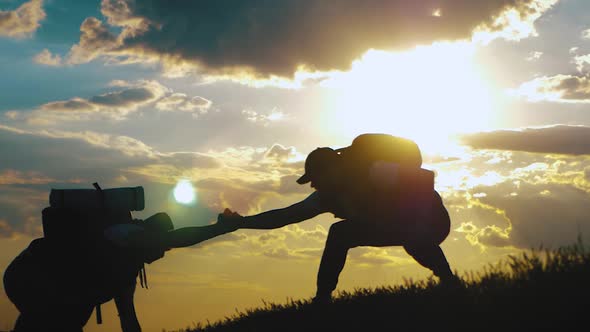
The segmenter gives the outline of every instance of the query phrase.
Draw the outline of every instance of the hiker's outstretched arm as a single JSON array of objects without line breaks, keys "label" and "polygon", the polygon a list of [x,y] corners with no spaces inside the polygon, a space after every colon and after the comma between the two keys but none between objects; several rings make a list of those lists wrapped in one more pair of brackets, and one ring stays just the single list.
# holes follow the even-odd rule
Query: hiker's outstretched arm
[{"label": "hiker's outstretched arm", "polygon": [[123,332],[141,332],[141,327],[137,318],[136,313],[134,306],[134,297],[135,285],[133,285],[127,288],[120,294],[114,298],[116,306],[119,316],[121,327]]},{"label": "hiker's outstretched arm", "polygon": [[282,227],[286,225],[303,221],[314,217],[322,213],[327,212],[320,207],[318,200],[317,194],[313,194],[305,200],[285,208],[277,209],[250,216],[246,216],[242,218],[243,222],[239,226],[240,228],[253,229],[273,229]]},{"label": "hiker's outstretched arm", "polygon": [[170,248],[177,248],[191,246],[204,241],[235,230],[238,228],[228,224],[217,223],[212,225],[196,227],[188,227],[180,228],[176,230],[170,231],[165,234],[165,247]]}]

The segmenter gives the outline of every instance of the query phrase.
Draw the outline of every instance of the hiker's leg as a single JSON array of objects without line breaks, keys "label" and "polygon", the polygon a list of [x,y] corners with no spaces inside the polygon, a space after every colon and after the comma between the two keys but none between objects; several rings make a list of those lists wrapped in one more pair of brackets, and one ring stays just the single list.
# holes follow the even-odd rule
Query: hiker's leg
[{"label": "hiker's leg", "polygon": [[321,260],[318,272],[317,281],[317,297],[330,297],[338,282],[338,277],[344,266],[348,250],[353,247],[358,246],[358,240],[356,237],[359,231],[358,223],[348,220],[333,223],[330,228]]},{"label": "hiker's leg", "polygon": [[39,328],[29,319],[24,315],[21,313],[18,317],[16,321],[15,325],[12,331],[15,332],[23,332],[34,331]]},{"label": "hiker's leg", "polygon": [[455,278],[451,270],[447,260],[440,246],[436,244],[405,244],[404,248],[408,254],[409,254],[421,265],[432,270],[435,275],[440,278],[441,282],[449,281]]},{"label": "hiker's leg", "polygon": [[92,314],[95,309],[95,306],[90,304],[85,303],[81,303],[75,307],[77,308],[72,310],[72,318],[71,331],[82,331],[84,326],[87,324]]},{"label": "hiker's leg", "polygon": [[141,331],[141,329],[136,313],[134,305],[134,301],[135,283],[133,285],[125,289],[119,294],[114,298],[116,306],[119,316],[121,327],[124,332],[137,331]]},{"label": "hiker's leg", "polygon": [[404,245],[405,250],[421,265],[432,270],[434,274],[444,282],[455,278],[450,268],[447,260],[442,250],[439,245],[448,236],[450,229],[450,219],[449,214],[443,203],[439,194],[435,190],[434,195],[432,215],[430,219],[419,219],[415,221],[417,226],[423,226],[414,228],[413,232],[409,233],[408,240]]},{"label": "hiker's leg", "polygon": [[376,227],[374,222],[350,220],[345,220],[333,224],[330,228],[328,236],[320,264],[317,283],[317,296],[330,296],[331,292],[335,289],[338,282],[338,277],[344,266],[348,250],[360,246],[373,246],[377,247],[390,246],[399,246],[406,242],[407,233],[400,231],[400,227]]},{"label": "hiker's leg", "polygon": [[348,250],[360,246],[386,246],[399,245],[403,242],[401,237],[395,234],[384,232],[365,223],[354,220],[344,220],[331,225],[326,242],[319,268],[317,282],[317,296],[322,297],[329,297],[332,292],[337,286],[339,275],[344,267]]}]

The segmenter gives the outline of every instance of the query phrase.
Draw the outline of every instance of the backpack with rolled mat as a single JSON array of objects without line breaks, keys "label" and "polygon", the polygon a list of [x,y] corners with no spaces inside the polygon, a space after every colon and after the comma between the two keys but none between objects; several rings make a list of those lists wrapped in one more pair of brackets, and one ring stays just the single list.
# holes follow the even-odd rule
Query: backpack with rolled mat
[{"label": "backpack with rolled mat", "polygon": [[49,323],[62,324],[72,324],[78,327],[85,325],[95,307],[98,324],[102,321],[100,304],[108,302],[124,290],[135,286],[138,276],[142,287],[148,288],[144,264],[153,262],[163,256],[167,248],[147,244],[140,246],[126,245],[123,240],[132,232],[166,232],[173,229],[173,224],[166,213],[158,213],[144,220],[134,219],[130,212],[144,210],[144,195],[142,187],[102,189],[95,183],[95,189],[51,189],[48,206],[42,210],[43,237],[36,239],[11,262],[4,274],[4,284],[7,295],[21,313],[19,320],[23,325],[40,324],[44,320]]}]

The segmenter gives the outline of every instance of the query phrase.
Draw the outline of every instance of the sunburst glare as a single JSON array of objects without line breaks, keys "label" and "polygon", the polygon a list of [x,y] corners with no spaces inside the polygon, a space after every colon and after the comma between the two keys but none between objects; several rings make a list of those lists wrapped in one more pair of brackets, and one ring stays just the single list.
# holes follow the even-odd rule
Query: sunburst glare
[{"label": "sunburst glare", "polygon": [[183,204],[190,204],[194,202],[196,198],[196,194],[195,189],[192,184],[189,180],[180,180],[175,187],[173,191],[173,194],[176,201]]},{"label": "sunburst glare", "polygon": [[494,103],[490,85],[485,81],[474,60],[476,46],[467,42],[439,43],[428,46],[418,47],[411,51],[396,53],[371,50],[354,63],[350,71],[334,74],[322,84],[335,92],[330,111],[325,114],[323,120],[331,130],[342,131],[338,134],[348,139],[362,132],[383,132],[405,137],[415,140],[425,152],[438,154],[460,151],[452,141],[452,136],[458,133],[472,132],[490,128]]}]

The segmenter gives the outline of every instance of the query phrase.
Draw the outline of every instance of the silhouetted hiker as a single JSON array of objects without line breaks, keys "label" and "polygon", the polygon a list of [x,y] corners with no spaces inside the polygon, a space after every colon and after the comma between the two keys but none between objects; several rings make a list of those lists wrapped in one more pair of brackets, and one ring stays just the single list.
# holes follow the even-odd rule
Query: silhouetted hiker
[{"label": "silhouetted hiker", "polygon": [[364,134],[357,137],[349,147],[337,150],[326,147],[316,149],[309,154],[305,162],[305,174],[296,181],[300,184],[310,183],[316,191],[302,201],[285,208],[272,210],[255,215],[242,217],[220,215],[219,221],[239,225],[239,228],[258,229],[273,229],[312,218],[327,211],[344,220],[334,223],[330,228],[318,272],[315,302],[329,302],[338,281],[338,277],[344,266],[348,249],[360,246],[402,246],[418,263],[430,269],[444,282],[456,282],[455,278],[439,245],[448,235],[450,228],[450,218],[440,196],[434,189],[434,173],[421,168],[422,160],[420,151],[415,143],[409,140],[385,134]]},{"label": "silhouetted hiker", "polygon": [[[187,227],[173,230],[173,223],[166,213],[158,213],[144,220],[132,219],[130,211],[143,209],[143,189],[139,200],[136,188],[120,188],[104,190],[107,203],[103,202],[97,207],[93,199],[85,199],[93,192],[82,190],[65,191],[65,197],[71,197],[76,206],[50,199],[52,206],[43,209],[43,223],[44,237],[36,239],[10,263],[4,274],[4,288],[9,299],[13,302],[20,313],[13,332],[30,331],[82,331],[96,306],[97,321],[101,320],[100,305],[114,298],[123,332],[142,331],[134,308],[134,293],[138,275],[142,286],[148,288],[144,263],[150,263],[164,256],[165,251],[173,248],[190,246],[236,229],[229,224],[217,224],[200,227]],[[51,192],[58,198],[63,198],[64,192],[57,190]]]}]

